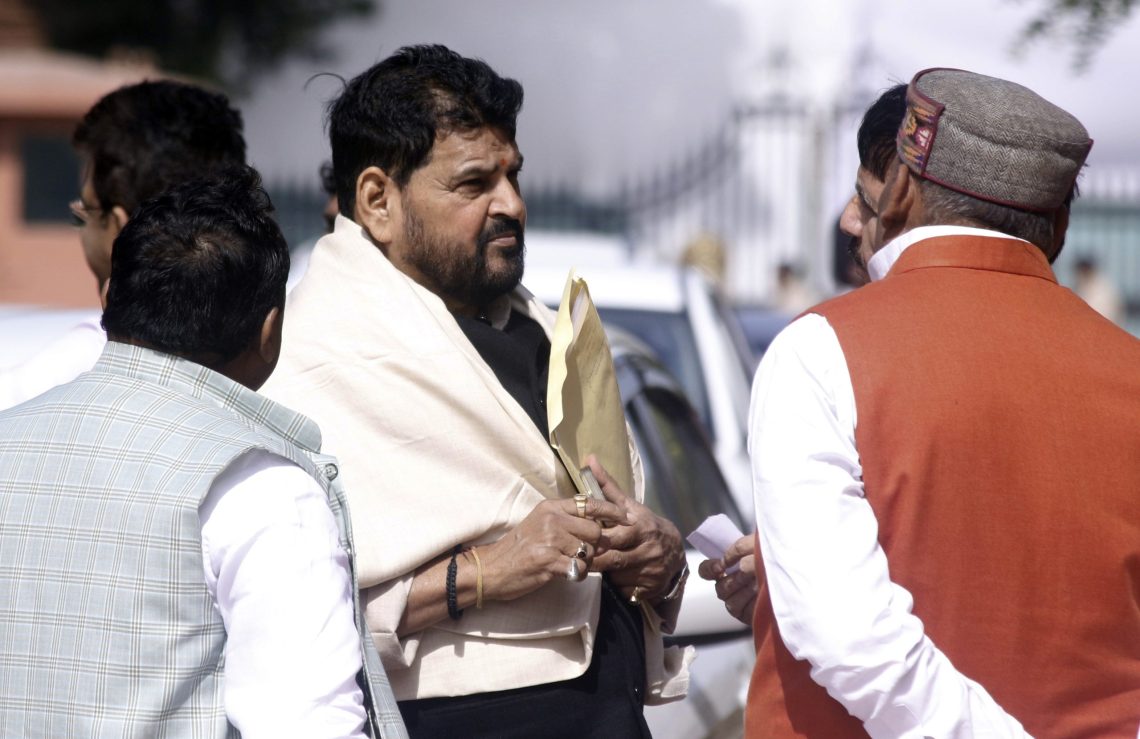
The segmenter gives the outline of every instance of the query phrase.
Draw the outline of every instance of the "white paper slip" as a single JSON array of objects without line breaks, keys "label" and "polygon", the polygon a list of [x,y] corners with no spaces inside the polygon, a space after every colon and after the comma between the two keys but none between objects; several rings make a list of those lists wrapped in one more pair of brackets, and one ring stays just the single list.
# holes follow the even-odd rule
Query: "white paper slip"
[{"label": "white paper slip", "polygon": [[[731,520],[724,514],[716,514],[707,518],[698,528],[688,535],[687,541],[708,559],[721,559],[729,547],[744,535]],[[738,564],[726,570],[728,574],[736,572],[739,568]]]}]

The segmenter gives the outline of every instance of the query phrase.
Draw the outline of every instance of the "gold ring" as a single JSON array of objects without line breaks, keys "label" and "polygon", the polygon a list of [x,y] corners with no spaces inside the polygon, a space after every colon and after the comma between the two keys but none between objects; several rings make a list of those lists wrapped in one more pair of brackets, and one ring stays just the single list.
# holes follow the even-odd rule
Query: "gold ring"
[{"label": "gold ring", "polygon": [[579,493],[574,496],[574,497],[576,507],[577,517],[586,517],[586,503],[588,498],[585,494]]}]

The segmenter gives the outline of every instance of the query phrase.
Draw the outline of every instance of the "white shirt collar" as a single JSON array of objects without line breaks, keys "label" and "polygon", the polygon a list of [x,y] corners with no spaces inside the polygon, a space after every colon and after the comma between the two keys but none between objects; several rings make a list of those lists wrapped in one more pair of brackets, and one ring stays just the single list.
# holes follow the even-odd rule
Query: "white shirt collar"
[{"label": "white shirt collar", "polygon": [[933,225],[917,227],[901,234],[887,244],[874,254],[868,262],[868,272],[872,281],[877,281],[885,277],[903,252],[912,245],[920,241],[936,237],[965,235],[1009,239],[1024,240],[999,232],[982,228],[952,225]]}]

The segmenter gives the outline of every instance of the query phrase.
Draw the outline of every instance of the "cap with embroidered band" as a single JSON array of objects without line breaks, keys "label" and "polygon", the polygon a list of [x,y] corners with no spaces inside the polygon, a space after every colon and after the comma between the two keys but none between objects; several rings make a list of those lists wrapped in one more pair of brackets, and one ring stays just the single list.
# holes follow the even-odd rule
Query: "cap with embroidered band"
[{"label": "cap with embroidered band", "polygon": [[917,73],[907,88],[907,111],[897,137],[898,155],[916,175],[972,197],[1029,211],[1048,212],[1062,205],[1076,180],[1093,144],[1086,129],[1074,116],[1025,87],[1015,83],[959,69],[933,68]]}]

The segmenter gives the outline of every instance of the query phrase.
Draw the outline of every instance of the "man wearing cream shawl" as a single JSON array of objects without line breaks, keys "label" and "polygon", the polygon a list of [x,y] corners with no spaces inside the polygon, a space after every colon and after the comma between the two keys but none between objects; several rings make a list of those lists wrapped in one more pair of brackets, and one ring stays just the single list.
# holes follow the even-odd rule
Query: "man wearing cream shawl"
[{"label": "man wearing cream shawl", "polygon": [[662,638],[675,621],[685,574],[682,542],[676,527],[644,506],[640,459],[630,441],[635,489],[622,492],[597,463],[592,465],[606,498],[576,503],[573,484],[549,444],[545,400],[552,314],[521,286],[526,211],[517,180],[523,161],[515,142],[515,121],[523,99],[521,85],[441,46],[405,47],[350,81],[329,109],[329,127],[340,212],[333,232],[317,242],[307,273],[290,298],[282,359],[266,393],[319,421],[329,449],[338,455],[348,492],[367,619],[412,736],[648,737],[642,706],[684,698],[692,650],[664,649]]}]

